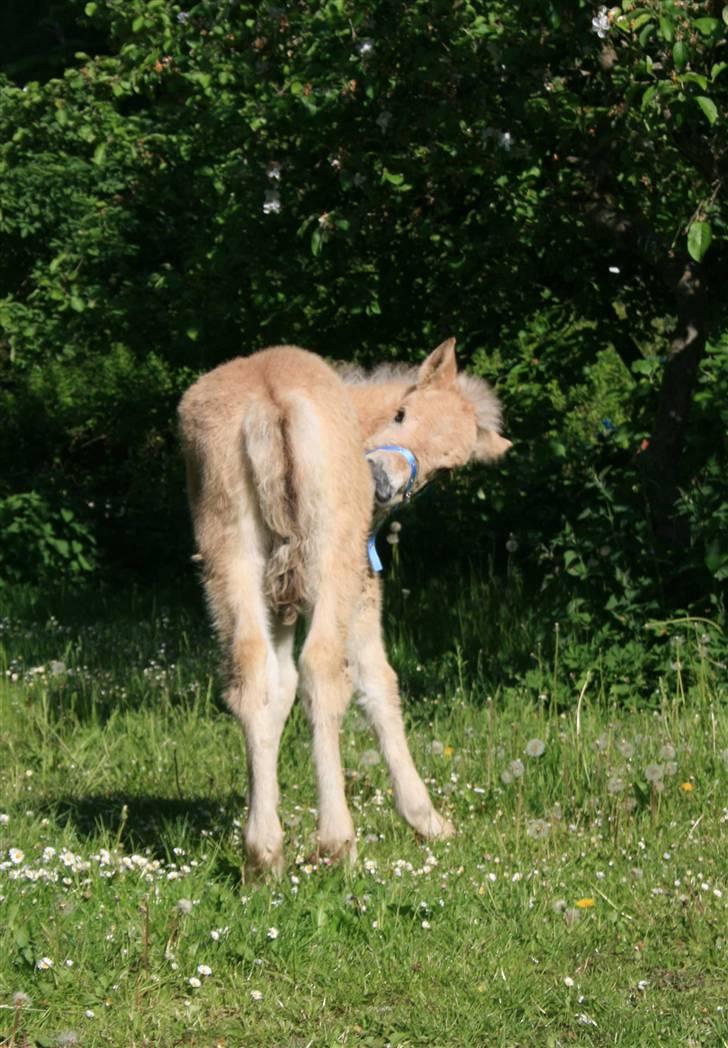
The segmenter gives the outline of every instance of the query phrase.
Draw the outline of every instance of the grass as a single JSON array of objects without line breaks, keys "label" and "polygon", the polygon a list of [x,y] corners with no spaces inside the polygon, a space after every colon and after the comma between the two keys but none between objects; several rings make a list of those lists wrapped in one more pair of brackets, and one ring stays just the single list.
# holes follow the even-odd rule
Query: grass
[{"label": "grass", "polygon": [[[413,647],[419,609],[408,617],[410,633],[390,622],[392,647],[403,673],[410,740],[418,766],[460,832],[452,842],[428,845],[416,839],[393,813],[386,774],[358,711],[350,711],[342,736],[350,800],[359,836],[359,862],[350,870],[315,864],[315,802],[307,726],[296,710],[284,738],[281,777],[288,868],[280,883],[245,883],[241,878],[241,826],[245,805],[245,760],[240,729],[219,706],[214,675],[215,653],[201,614],[139,596],[61,608],[52,616],[41,604],[9,598],[0,626],[0,1045],[234,1046],[403,1045],[728,1045],[728,938],[726,868],[728,725],[725,703],[725,666],[715,652],[718,631],[702,623],[667,624],[662,668],[649,674],[649,697],[629,702],[630,665],[607,653],[578,665],[576,639],[562,625],[558,656],[544,657],[534,636],[518,636],[517,607],[502,614],[509,624],[498,639],[489,594],[444,608],[449,637],[427,635],[422,663]],[[478,621],[489,644],[500,643],[500,667],[508,637],[531,661],[509,681],[477,657]],[[637,652],[632,670],[643,691],[646,678]]]}]

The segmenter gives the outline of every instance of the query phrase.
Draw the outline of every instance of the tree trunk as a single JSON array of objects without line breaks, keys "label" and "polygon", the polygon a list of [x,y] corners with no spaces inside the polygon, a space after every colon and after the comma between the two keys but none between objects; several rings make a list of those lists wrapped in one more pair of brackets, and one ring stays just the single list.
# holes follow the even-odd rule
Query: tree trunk
[{"label": "tree trunk", "polygon": [[707,334],[706,294],[700,265],[688,259],[676,260],[670,250],[641,218],[631,216],[601,199],[587,205],[586,213],[593,223],[611,235],[621,248],[639,257],[642,262],[657,270],[669,290],[675,297],[677,328],[670,346],[656,405],[652,434],[638,458],[656,536],[663,543],[673,547],[685,542],[687,537],[674,516],[674,507],[678,495],[680,462],[683,452],[692,400],[697,383],[699,365],[705,349]]},{"label": "tree trunk", "polygon": [[674,505],[678,495],[679,467],[685,441],[691,404],[697,383],[699,366],[706,346],[706,314],[705,291],[700,277],[698,264],[687,261],[675,285],[677,330],[671,344],[658,397],[654,424],[649,443],[639,459],[657,538],[669,545],[678,545],[686,537],[673,515]]}]

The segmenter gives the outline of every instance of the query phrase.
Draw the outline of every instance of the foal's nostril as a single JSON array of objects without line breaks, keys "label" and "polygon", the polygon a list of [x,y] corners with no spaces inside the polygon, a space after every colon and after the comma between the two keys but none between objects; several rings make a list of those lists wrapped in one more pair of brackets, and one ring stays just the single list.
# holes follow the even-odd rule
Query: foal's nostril
[{"label": "foal's nostril", "polygon": [[383,505],[389,503],[394,496],[395,490],[384,467],[377,461],[370,459],[369,463],[373,478],[375,487],[375,498],[378,503]]}]

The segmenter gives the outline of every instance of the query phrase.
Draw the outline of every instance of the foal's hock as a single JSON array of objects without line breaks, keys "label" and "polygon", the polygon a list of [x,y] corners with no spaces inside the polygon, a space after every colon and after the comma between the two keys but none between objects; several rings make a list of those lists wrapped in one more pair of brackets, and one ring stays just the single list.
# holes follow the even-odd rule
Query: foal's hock
[{"label": "foal's hock", "polygon": [[[339,742],[341,720],[353,691],[372,723],[391,775],[396,808],[417,832],[428,838],[450,836],[454,827],[435,810],[409,753],[401,715],[397,678],[386,657],[380,628],[380,585],[367,560],[367,539],[374,517],[426,484],[438,470],[498,458],[511,444],[500,435],[500,407],[485,381],[458,373],[452,338],[436,349],[419,368],[385,367],[367,375],[350,368],[333,369],[316,355],[292,346],[274,347],[222,365],[192,384],[178,407],[187,472],[189,501],[209,605],[224,653],[227,672],[226,703],[239,719],[245,733],[249,775],[249,815],[244,834],[250,865],[281,872],[283,835],[278,816],[277,759],[281,733],[298,690],[311,723],[319,798],[318,843],[320,852],[335,857],[356,857],[355,832],[345,797]],[[294,628],[300,613],[309,625],[297,667],[293,655]],[[416,460],[416,476],[400,450],[405,447]]]}]

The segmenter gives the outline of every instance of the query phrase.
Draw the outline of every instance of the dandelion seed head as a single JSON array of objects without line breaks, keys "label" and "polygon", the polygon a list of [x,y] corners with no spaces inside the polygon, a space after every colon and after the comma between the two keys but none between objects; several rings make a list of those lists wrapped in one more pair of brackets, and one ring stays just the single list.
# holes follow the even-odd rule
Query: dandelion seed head
[{"label": "dandelion seed head", "polygon": [[545,750],[545,743],[539,738],[532,738],[527,743],[524,752],[528,757],[536,758],[541,757]]}]

